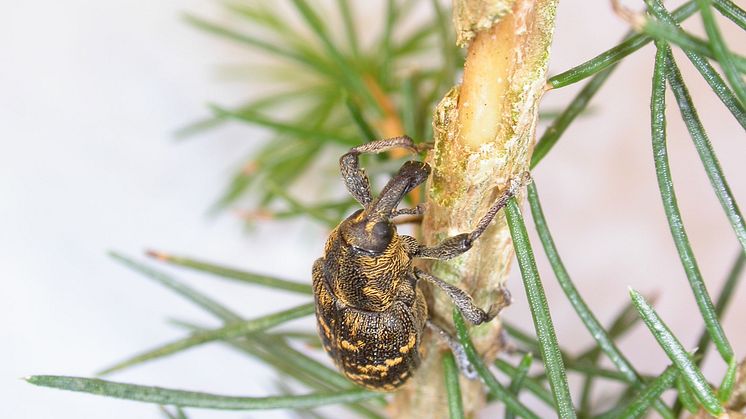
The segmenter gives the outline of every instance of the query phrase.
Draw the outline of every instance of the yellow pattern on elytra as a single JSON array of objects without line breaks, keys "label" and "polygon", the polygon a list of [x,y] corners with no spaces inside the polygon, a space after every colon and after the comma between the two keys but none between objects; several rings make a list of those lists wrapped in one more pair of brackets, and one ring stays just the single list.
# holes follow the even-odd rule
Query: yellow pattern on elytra
[{"label": "yellow pattern on elytra", "polygon": [[400,364],[403,360],[403,358],[401,357],[397,357],[393,359],[388,359],[384,361],[385,364],[390,367]]},{"label": "yellow pattern on elytra", "polygon": [[373,377],[369,375],[365,374],[356,374],[348,372],[345,372],[348,378],[352,379],[354,381],[361,381],[365,379],[369,379],[367,380],[373,379]]},{"label": "yellow pattern on elytra", "polygon": [[409,352],[415,345],[416,341],[416,335],[411,333],[407,344],[399,348],[400,353],[405,354]]},{"label": "yellow pattern on elytra", "polygon": [[387,372],[389,368],[388,366],[384,365],[376,365],[371,364],[363,366],[358,366],[357,368],[360,372],[364,373],[379,372]]},{"label": "yellow pattern on elytra", "polygon": [[341,340],[340,344],[342,348],[351,351],[356,352],[362,347],[364,343],[362,341],[358,341],[358,345],[355,345],[350,342],[346,340]]}]

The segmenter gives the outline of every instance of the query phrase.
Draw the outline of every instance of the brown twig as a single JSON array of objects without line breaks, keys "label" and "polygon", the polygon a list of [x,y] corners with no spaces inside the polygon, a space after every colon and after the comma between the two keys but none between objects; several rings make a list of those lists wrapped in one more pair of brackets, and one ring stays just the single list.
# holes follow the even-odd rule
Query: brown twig
[{"label": "brown twig", "polygon": [[[444,97],[435,111],[434,120],[435,147],[430,156],[433,174],[427,186],[428,208],[423,220],[424,243],[431,245],[448,236],[472,230],[509,181],[527,170],[534,141],[539,101],[545,89],[549,47],[552,37],[556,0],[514,0],[501,1],[455,0],[454,9],[473,22],[457,23],[460,39],[472,39],[467,56],[462,85],[453,89]],[[493,224],[466,254],[449,261],[437,262],[426,268],[438,277],[472,294],[479,306],[488,307],[501,298],[513,255],[512,244],[504,216],[499,213]],[[420,370],[411,384],[397,395],[391,407],[392,417],[445,417],[448,413],[440,353],[443,347],[432,338],[423,345],[426,351]],[[472,340],[488,362],[502,347],[500,322],[494,321],[472,329]],[[463,403],[467,416],[473,415],[485,402],[484,391],[481,382],[461,380]],[[442,324],[450,324],[451,301],[436,290],[429,290],[430,316]],[[504,11],[506,4],[510,6],[505,13],[497,17],[479,15],[483,10]],[[495,23],[480,30],[485,21]]]}]

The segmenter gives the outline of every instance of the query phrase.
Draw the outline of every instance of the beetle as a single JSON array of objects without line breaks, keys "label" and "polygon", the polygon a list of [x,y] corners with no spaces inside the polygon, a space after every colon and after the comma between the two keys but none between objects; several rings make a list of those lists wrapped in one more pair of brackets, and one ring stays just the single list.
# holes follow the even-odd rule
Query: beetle
[{"label": "beetle", "polygon": [[[412,265],[413,258],[448,260],[468,251],[494,218],[497,213],[529,178],[528,173],[511,180],[510,184],[479,222],[473,231],[450,237],[432,247],[424,246],[411,236],[399,235],[392,219],[400,215],[419,215],[424,213],[424,207],[396,209],[406,194],[427,179],[431,170],[427,163],[411,160],[405,163],[374,200],[371,194],[369,180],[358,162],[361,153],[379,153],[399,147],[419,152],[411,138],[403,136],[370,142],[351,149],[340,158],[340,170],[347,190],[363,207],[342,221],[330,234],[324,248],[323,256],[315,261],[312,272],[317,329],[324,348],[344,375],[353,382],[372,390],[392,391],[406,382],[420,364],[419,348],[425,327],[429,325],[449,337],[429,320],[427,304],[417,282],[424,280],[438,287],[448,295],[467,320],[474,324],[481,324],[494,318],[501,307],[492,307],[486,311],[476,306],[466,292]],[[456,341],[450,338],[449,343],[453,349],[457,347]],[[462,370],[469,370],[462,362]]]}]

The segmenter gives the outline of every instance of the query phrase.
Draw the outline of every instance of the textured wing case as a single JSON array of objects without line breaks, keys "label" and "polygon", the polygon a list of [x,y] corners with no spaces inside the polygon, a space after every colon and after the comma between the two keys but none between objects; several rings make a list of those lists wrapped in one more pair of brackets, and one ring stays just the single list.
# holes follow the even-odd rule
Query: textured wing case
[{"label": "textured wing case", "polygon": [[324,347],[337,365],[349,379],[368,388],[380,390],[392,390],[405,382],[418,365],[420,360],[418,351],[421,335],[427,315],[425,300],[421,293],[413,288],[407,301],[397,300],[385,310],[376,312],[359,310],[342,304],[333,295],[326,284],[323,268],[323,259],[318,259],[314,265],[313,272],[313,283],[316,302],[317,326]]}]

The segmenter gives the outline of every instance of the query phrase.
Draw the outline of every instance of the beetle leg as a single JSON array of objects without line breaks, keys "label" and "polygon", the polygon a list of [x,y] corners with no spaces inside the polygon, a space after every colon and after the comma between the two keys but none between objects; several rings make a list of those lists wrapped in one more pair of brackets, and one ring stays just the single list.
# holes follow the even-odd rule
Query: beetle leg
[{"label": "beetle leg", "polygon": [[416,146],[411,138],[407,136],[402,136],[374,141],[352,148],[340,158],[340,168],[345,185],[352,196],[365,207],[371,203],[372,199],[369,180],[363,169],[359,165],[359,155],[363,153],[380,153],[398,147],[407,148],[414,152],[418,152],[419,148]]},{"label": "beetle leg", "polygon": [[464,348],[457,339],[452,336],[442,328],[430,320],[428,320],[427,324],[436,334],[440,338],[448,345],[452,352],[459,368],[465,377],[471,380],[478,378],[478,374],[466,355],[466,352]]},{"label": "beetle leg", "polygon": [[499,312],[504,307],[510,304],[510,296],[504,291],[504,297],[500,303],[493,305],[486,311],[476,306],[471,296],[459,288],[418,268],[413,268],[417,278],[426,280],[441,289],[450,297],[454,304],[469,322],[476,325],[492,320]]},{"label": "beetle leg", "polygon": [[497,200],[483,217],[479,221],[476,228],[471,233],[463,233],[447,238],[440,243],[432,247],[420,246],[413,256],[421,258],[439,259],[440,260],[449,259],[460,255],[468,251],[487,228],[494,218],[500,209],[507,205],[508,201],[515,195],[520,188],[530,183],[531,179],[530,173],[526,171],[520,176],[515,177],[511,180],[508,188]]}]

